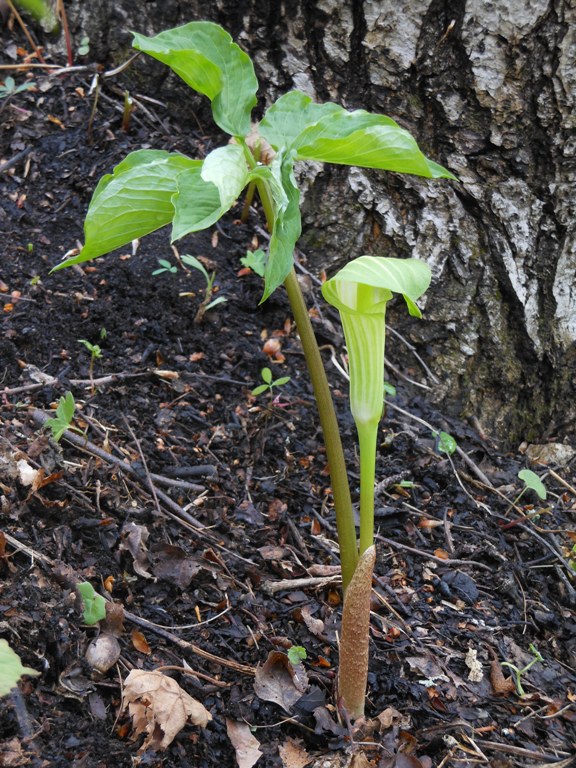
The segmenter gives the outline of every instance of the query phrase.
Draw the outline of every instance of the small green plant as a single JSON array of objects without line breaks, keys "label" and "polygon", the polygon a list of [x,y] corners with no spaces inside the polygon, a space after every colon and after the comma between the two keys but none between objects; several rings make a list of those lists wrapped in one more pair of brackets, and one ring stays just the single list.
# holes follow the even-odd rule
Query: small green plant
[{"label": "small green plant", "polygon": [[[358,541],[342,443],[328,379],[294,267],[294,249],[301,232],[300,193],[293,170],[297,161],[314,161],[413,174],[430,179],[456,179],[450,172],[425,156],[412,136],[389,117],[360,110],[349,111],[337,103],[314,103],[309,95],[294,89],[269,106],[258,126],[251,123],[258,85],[252,61],[220,26],[206,21],[190,23],[149,38],[135,32],[133,46],[166,64],[194,90],[210,99],[214,121],[232,139],[200,160],[161,150],[144,149],[130,154],[96,185],[85,221],[85,243],[80,253],[54,268],[58,269],[92,260],[170,223],[173,241],[211,226],[230,210],[245,188],[249,197],[257,191],[270,235],[268,254],[247,258],[263,272],[263,302],[282,284],[287,292],[312,383],[324,438],[336,516],[344,594],[344,621],[351,627],[357,614],[357,637],[363,636],[361,651],[342,656],[341,667],[348,665],[348,679],[355,680],[354,704],[344,695],[344,704],[353,718],[362,715],[368,664],[368,642],[371,577],[376,553],[372,542],[373,494],[374,435],[383,407],[383,373],[377,382],[370,367],[353,361],[350,385],[354,416],[364,413],[355,407],[366,393],[366,419],[359,428],[362,472],[360,546]],[[404,294],[410,313],[420,314],[414,302],[430,278],[426,267],[408,259],[404,270],[400,260],[389,260],[386,276],[394,281],[382,284],[384,271],[376,267],[376,284],[362,260],[358,277],[341,272],[323,286],[343,305],[358,303],[341,313],[345,327],[357,327],[343,318],[355,314],[374,336],[373,351],[380,371],[384,340],[383,308],[394,290]],[[212,299],[214,277],[199,263],[186,262],[203,272],[207,290],[197,317],[223,299]],[[350,296],[342,286],[352,284]]]},{"label": "small green plant", "polygon": [[22,675],[37,676],[40,674],[38,671],[22,665],[20,657],[14,652],[5,639],[0,639],[0,697],[8,695],[17,684]]},{"label": "small green plant", "polygon": [[90,37],[85,35],[81,39],[77,51],[80,56],[88,56],[90,49]]},{"label": "small green plant", "polygon": [[518,478],[524,482],[525,486],[521,492],[516,498],[514,503],[517,504],[519,500],[528,489],[533,490],[541,500],[546,500],[547,496],[547,491],[544,484],[538,475],[531,470],[527,469],[523,469],[518,472]]},{"label": "small green plant", "polygon": [[[184,253],[181,257],[182,263],[198,271],[203,275],[205,282],[204,297],[195,315],[194,322],[198,324],[202,322],[206,312],[214,307],[227,301],[226,297],[220,295],[212,299],[215,288],[214,284],[216,273],[215,271],[209,273],[200,260],[193,256]],[[181,296],[190,295],[189,293],[182,293]]]},{"label": "small green plant", "polygon": [[103,353],[101,347],[97,344],[93,344],[85,339],[79,339],[78,342],[82,344],[87,350],[90,354],[89,375],[90,381],[92,382],[91,389],[93,395],[94,393],[94,386],[93,377],[94,367],[95,361],[103,358]]},{"label": "small green plant", "polygon": [[525,666],[523,668],[519,668],[515,665],[509,662],[502,662],[501,666],[508,667],[514,674],[517,691],[519,696],[524,696],[525,692],[521,683],[521,677],[525,674],[537,663],[543,661],[543,658],[539,652],[533,644],[530,644],[529,649],[534,658]]},{"label": "small green plant", "polygon": [[152,275],[155,276],[168,272],[172,274],[176,274],[178,270],[176,266],[169,261],[165,259],[157,259],[160,267],[156,269],[152,272]]},{"label": "small green plant", "polygon": [[444,431],[434,432],[433,436],[435,439],[435,450],[439,453],[444,453],[450,456],[457,450],[457,441],[448,433]]},{"label": "small green plant", "polygon": [[292,646],[287,650],[287,655],[290,662],[293,666],[297,666],[303,662],[307,657],[307,653],[306,649],[302,646]]},{"label": "small green plant", "polygon": [[263,278],[265,276],[267,257],[265,252],[258,248],[255,252],[247,251],[246,256],[240,258],[240,261],[243,266],[251,269],[254,273]]},{"label": "small green plant", "polygon": [[96,592],[90,582],[84,582],[76,584],[76,589],[82,598],[83,616],[84,622],[89,625],[95,624],[106,617],[106,602],[105,598]]},{"label": "small green plant", "polygon": [[261,377],[264,383],[254,388],[251,392],[252,396],[257,396],[267,391],[272,395],[274,388],[281,387],[290,381],[290,377],[285,376],[274,380],[271,369],[265,366],[261,371]]},{"label": "small green plant", "polygon": [[4,81],[0,86],[0,99],[10,98],[19,93],[35,88],[36,84],[33,82],[28,81],[17,86],[13,77],[7,76]]},{"label": "small green plant", "polygon": [[65,432],[70,429],[81,434],[85,434],[78,428],[71,425],[73,420],[76,406],[73,394],[68,390],[60,399],[56,411],[56,416],[48,419],[44,424],[51,430],[53,439],[58,443]]}]

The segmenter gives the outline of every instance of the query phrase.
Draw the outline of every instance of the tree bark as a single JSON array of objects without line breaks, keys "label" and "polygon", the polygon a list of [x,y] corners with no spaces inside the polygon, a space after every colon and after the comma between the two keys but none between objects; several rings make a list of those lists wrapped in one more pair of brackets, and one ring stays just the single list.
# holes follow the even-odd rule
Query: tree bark
[{"label": "tree bark", "polygon": [[[568,0],[494,0],[487,2],[448,0],[285,0],[148,1],[120,0],[92,3],[75,0],[66,4],[76,40],[86,33],[91,37],[91,57],[117,65],[130,54],[131,29],[150,34],[192,20],[209,19],[222,24],[254,59],[262,88],[261,108],[292,87],[304,90],[318,100],[337,100],[348,108],[362,108],[390,115],[414,134],[425,152],[460,177],[460,183],[436,182],[360,169],[312,166],[305,181],[303,249],[316,269],[329,268],[363,253],[420,257],[431,264],[434,279],[425,301],[425,322],[398,321],[398,327],[414,342],[442,381],[433,394],[444,413],[477,418],[485,430],[509,444],[539,436],[564,436],[576,415],[576,242],[574,223],[576,60],[576,7]],[[210,131],[208,112],[159,64],[141,57],[127,76],[165,102],[186,121],[191,112]],[[400,365],[406,352],[398,345],[391,356]]]}]

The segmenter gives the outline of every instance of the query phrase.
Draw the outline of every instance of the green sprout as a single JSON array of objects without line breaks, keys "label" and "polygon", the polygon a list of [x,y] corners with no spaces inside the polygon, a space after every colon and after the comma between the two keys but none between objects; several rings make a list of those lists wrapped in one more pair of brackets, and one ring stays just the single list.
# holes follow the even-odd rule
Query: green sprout
[{"label": "green sprout", "polygon": [[243,266],[251,269],[254,273],[263,278],[265,276],[267,256],[263,250],[257,249],[255,252],[247,251],[246,256],[240,258],[240,261]]},{"label": "green sprout", "polygon": [[[268,254],[257,257],[264,284],[261,303],[283,284],[290,303],[313,388],[325,444],[340,547],[345,614],[349,625],[357,610],[362,617],[357,629],[366,641],[356,660],[349,655],[340,664],[355,669],[368,666],[368,641],[371,577],[375,556],[372,540],[373,501],[370,497],[375,434],[383,405],[383,377],[376,383],[371,368],[355,357],[351,379],[355,415],[359,415],[359,434],[363,466],[360,547],[358,543],[342,442],[330,387],[307,308],[294,268],[295,245],[301,234],[300,193],[294,173],[296,161],[315,161],[411,174],[433,180],[456,178],[447,170],[425,156],[412,136],[389,117],[359,109],[351,112],[335,102],[317,103],[298,89],[287,92],[269,107],[256,127],[251,119],[259,85],[251,59],[219,25],[201,20],[148,37],[135,32],[133,46],[167,65],[194,90],[210,99],[215,124],[232,139],[202,159],[192,159],[175,152],[147,149],[132,152],[96,185],[84,225],[84,246],[79,253],[56,266],[54,270],[92,260],[171,223],[172,242],[212,226],[233,207],[244,190],[259,195],[270,236]],[[336,277],[327,283],[343,306],[352,298],[364,319],[357,327],[346,321],[361,346],[362,327],[378,335],[374,343],[377,370],[383,358],[385,304],[394,289],[404,294],[411,313],[419,313],[414,303],[424,279],[424,265],[414,268],[407,259],[406,271],[390,267],[386,273],[396,277],[391,284],[379,284],[383,277],[376,268],[376,285],[362,266],[349,296],[341,293],[336,283],[349,281],[350,276]],[[212,298],[214,279],[197,260],[187,262],[202,272],[206,280],[205,296],[196,319],[201,321],[204,311],[223,300]],[[362,708],[345,701],[354,718]],[[358,676],[357,690],[362,689],[362,675]]]},{"label": "green sprout", "polygon": [[158,264],[159,262],[160,267],[154,270],[151,275],[155,276],[167,272],[174,274],[178,271],[176,266],[172,265],[171,262],[165,259],[158,259]]},{"label": "green sprout", "polygon": [[293,666],[297,666],[303,662],[307,657],[307,653],[306,649],[302,646],[296,646],[292,645],[287,652],[288,659]]},{"label": "green sprout", "polygon": [[261,371],[261,377],[264,383],[254,388],[251,392],[252,396],[257,396],[267,391],[272,395],[274,388],[281,387],[290,381],[290,377],[285,376],[274,380],[273,379],[271,368],[265,367]]},{"label": "green sprout", "polygon": [[14,652],[5,639],[0,639],[0,697],[10,694],[11,690],[16,687],[18,681],[22,675],[35,676],[40,674],[38,671],[22,665],[20,657]]},{"label": "green sprout", "polygon": [[7,76],[1,86],[0,84],[0,99],[10,98],[21,92],[35,88],[36,84],[33,82],[28,81],[17,86],[13,77]]},{"label": "green sprout", "polygon": [[[181,255],[181,261],[186,265],[196,270],[202,274],[205,280],[204,297],[197,311],[193,322],[197,324],[201,323],[206,312],[214,307],[227,301],[226,297],[222,296],[218,296],[213,299],[214,287],[214,283],[216,275],[215,271],[209,273],[199,259],[187,254]],[[183,297],[191,294],[187,292],[179,294]]]},{"label": "green sprout", "polygon": [[531,470],[527,469],[523,469],[518,472],[518,478],[524,482],[525,486],[521,492],[516,498],[514,503],[516,504],[528,489],[533,490],[541,500],[546,500],[547,496],[547,491],[544,484],[538,475]]},{"label": "green sprout", "polygon": [[90,50],[90,37],[86,35],[81,38],[78,49],[77,53],[81,56],[87,56]]},{"label": "green sprout", "polygon": [[48,419],[44,424],[51,430],[53,439],[58,443],[65,432],[70,429],[81,434],[85,434],[80,429],[72,426],[72,419],[73,421],[76,406],[73,394],[69,390],[60,399],[56,411],[56,416]]},{"label": "green sprout", "polygon": [[537,663],[543,661],[543,658],[534,645],[535,644],[530,644],[529,649],[534,657],[527,665],[522,668],[518,668],[517,666],[509,662],[502,662],[501,666],[505,666],[512,670],[515,676],[515,680],[517,691],[519,696],[525,696],[525,692],[521,682],[521,677],[525,674]]},{"label": "green sprout", "polygon": [[94,386],[93,375],[95,361],[103,358],[103,353],[101,347],[97,344],[93,344],[85,339],[79,339],[78,342],[84,345],[84,346],[90,353],[89,376],[91,383],[91,393],[94,394],[95,388]]},{"label": "green sprout", "polygon": [[106,617],[106,602],[105,598],[96,592],[90,582],[84,582],[76,584],[76,589],[82,598],[83,614],[84,622],[89,625],[95,624]]},{"label": "green sprout", "polygon": [[439,453],[444,453],[450,456],[457,450],[457,441],[448,433],[444,431],[433,432],[433,436],[435,439],[435,450]]}]

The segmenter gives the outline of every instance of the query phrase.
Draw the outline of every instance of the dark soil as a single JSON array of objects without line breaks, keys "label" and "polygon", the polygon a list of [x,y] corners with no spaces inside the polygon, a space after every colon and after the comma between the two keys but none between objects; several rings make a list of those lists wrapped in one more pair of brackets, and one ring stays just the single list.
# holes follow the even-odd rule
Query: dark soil
[{"label": "dark soil", "polygon": [[[26,679],[0,705],[0,765],[132,767],[142,738],[131,741],[130,720],[121,708],[122,686],[130,670],[184,665],[202,675],[165,671],[213,715],[206,729],[185,725],[165,751],[141,754],[139,764],[155,766],[234,766],[235,756],[225,720],[252,725],[264,766],[335,765],[346,765],[356,740],[372,766],[569,766],[576,750],[576,596],[570,563],[576,504],[575,465],[535,467],[549,488],[546,502],[527,492],[514,510],[510,504],[523,487],[516,473],[528,463],[524,455],[506,455],[464,423],[447,422],[426,403],[426,391],[403,378],[435,384],[404,344],[390,336],[390,380],[399,390],[390,401],[410,414],[389,409],[380,434],[377,506],[378,550],[371,635],[371,666],[365,731],[353,732],[339,721],[332,697],[341,606],[337,579],[271,588],[274,582],[331,575],[339,559],[325,456],[302,352],[282,290],[260,307],[261,281],[253,274],[240,274],[240,257],[259,240],[257,212],[245,226],[233,214],[212,230],[178,244],[179,251],[201,257],[217,272],[217,292],[228,299],[197,324],[193,319],[202,299],[202,277],[192,270],[153,275],[160,258],[176,262],[166,230],[80,268],[48,273],[82,238],[82,222],[95,182],[130,151],[145,146],[203,155],[218,141],[208,126],[177,126],[157,104],[136,112],[126,133],[120,127],[122,99],[105,86],[90,131],[90,77],[85,73],[52,78],[35,73],[38,89],[0,103],[1,226],[0,451],[0,634],[39,677]],[[120,661],[102,675],[89,666],[84,653],[98,630],[84,624],[73,585],[87,580],[128,614],[114,625],[121,647]],[[309,685],[289,711],[256,695],[252,671],[273,651],[285,652],[292,644],[304,646]],[[357,494],[357,464],[345,382],[331,360],[343,351],[337,318],[319,303],[316,283],[303,272],[316,330],[324,351],[347,448],[353,492]],[[75,424],[87,435],[56,444],[42,427],[43,416],[70,390],[77,405]],[[531,644],[544,656],[522,679],[526,696],[499,688],[500,661],[523,667],[532,659]],[[437,453],[433,435],[414,415],[452,434],[468,458]],[[265,365],[291,381],[273,396],[250,396]],[[100,345],[103,354],[90,370],[90,354],[80,340]],[[272,337],[280,343],[276,359],[269,359],[263,346]],[[25,468],[39,469],[34,486],[26,485]],[[280,690],[295,691],[285,666]],[[474,655],[480,664],[475,680],[468,676]]]}]

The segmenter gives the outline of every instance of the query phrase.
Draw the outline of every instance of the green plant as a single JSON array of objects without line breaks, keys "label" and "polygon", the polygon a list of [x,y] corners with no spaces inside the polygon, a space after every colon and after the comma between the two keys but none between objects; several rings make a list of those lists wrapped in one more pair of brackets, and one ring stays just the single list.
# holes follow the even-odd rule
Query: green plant
[{"label": "green plant", "polygon": [[[85,244],[80,253],[54,268],[58,269],[93,259],[171,223],[173,241],[211,226],[230,209],[246,186],[250,195],[257,190],[271,237],[263,269],[264,285],[262,302],[283,284],[287,292],[309,370],[324,437],[336,514],[346,611],[355,612],[348,596],[358,563],[363,574],[368,573],[374,561],[374,546],[367,546],[372,525],[364,523],[359,549],[341,439],[326,373],[294,267],[293,252],[301,231],[300,194],[294,175],[294,163],[307,160],[357,166],[413,174],[432,179],[455,178],[450,172],[425,157],[412,136],[388,117],[360,110],[350,111],[335,103],[314,103],[307,94],[293,89],[272,104],[256,127],[250,122],[258,85],[251,60],[221,27],[210,22],[193,22],[151,38],[135,33],[133,46],[170,66],[192,89],[208,97],[217,126],[232,137],[231,142],[210,152],[202,161],[161,150],[134,151],[97,185],[85,220]],[[368,608],[363,607],[362,632],[368,636],[369,601],[364,580],[362,589],[352,590]],[[369,420],[374,425],[377,411],[382,412],[383,382],[370,394],[374,410]],[[372,439],[362,437],[366,467]],[[417,312],[410,289],[404,292],[410,311]],[[355,373],[352,387],[362,387]],[[377,290],[368,284],[366,292]],[[367,666],[367,655],[360,663]]]},{"label": "green plant", "polygon": [[302,646],[292,646],[287,650],[287,655],[290,662],[294,667],[302,663],[307,657],[307,653],[306,649]]},{"label": "green plant", "polygon": [[267,257],[265,252],[258,248],[255,252],[247,251],[246,256],[241,258],[240,261],[244,267],[251,269],[254,273],[263,278],[265,274]]},{"label": "green plant", "polygon": [[2,85],[0,85],[0,99],[9,98],[21,92],[35,88],[36,86],[35,82],[28,81],[17,86],[14,79],[10,76],[6,76]]},{"label": "green plant", "polygon": [[[209,273],[200,260],[193,256],[185,254],[180,257],[182,263],[200,272],[203,276],[205,281],[204,296],[194,318],[194,322],[198,324],[202,321],[206,312],[214,307],[227,301],[226,297],[220,295],[213,299],[214,287],[214,283],[216,275],[215,271]],[[187,292],[179,294],[183,296],[191,295]]]},{"label": "green plant", "polygon": [[152,273],[153,277],[163,273],[168,272],[172,274],[176,274],[178,270],[176,266],[172,265],[171,262],[165,259],[158,259],[158,264],[159,262],[160,267],[154,270]]},{"label": "green plant", "polygon": [[86,35],[81,38],[77,51],[80,56],[87,56],[90,50],[90,37]]},{"label": "green plant", "polygon": [[531,470],[527,469],[523,469],[518,472],[518,477],[524,482],[525,486],[518,496],[516,498],[514,503],[515,505],[528,489],[535,491],[538,496],[541,500],[546,500],[547,496],[547,491],[544,484],[538,475]]},{"label": "green plant", "polygon": [[290,377],[281,377],[273,381],[273,378],[271,368],[265,367],[261,371],[261,376],[264,383],[254,388],[251,392],[252,395],[257,396],[267,391],[272,395],[274,387],[281,387],[290,381]]},{"label": "green plant", "polygon": [[0,697],[8,695],[15,686],[22,675],[36,676],[40,674],[38,671],[22,665],[20,657],[14,652],[5,639],[0,639]]},{"label": "green plant", "polygon": [[529,649],[534,658],[525,666],[521,668],[519,668],[515,665],[509,662],[502,662],[501,666],[505,666],[512,670],[515,676],[515,680],[517,691],[519,696],[524,696],[525,692],[521,683],[522,676],[526,673],[537,663],[543,661],[543,658],[534,645],[535,644],[530,644]]},{"label": "green plant", "polygon": [[90,582],[84,582],[76,584],[76,589],[82,598],[83,616],[84,622],[89,625],[97,623],[106,617],[106,603],[105,598],[96,592]]},{"label": "green plant", "polygon": [[439,453],[444,453],[450,456],[457,450],[457,441],[448,433],[444,431],[434,432],[433,436],[435,439],[435,450]]},{"label": "green plant", "polygon": [[58,26],[58,21],[50,4],[44,0],[13,0],[14,3],[41,24],[42,28],[47,32],[52,33]]},{"label": "green plant", "polygon": [[[94,364],[97,359],[102,359],[103,355],[101,347],[97,344],[93,344],[85,339],[79,339],[78,342],[84,345],[85,348],[90,352],[89,377],[92,383],[91,391],[94,395],[94,387],[93,378]],[[106,337],[101,336],[101,340]]]},{"label": "green plant", "polygon": [[76,408],[74,397],[69,390],[65,395],[61,396],[56,411],[56,416],[48,419],[44,424],[51,430],[54,441],[59,442],[66,430],[71,429],[81,434],[85,434],[81,430],[72,426],[72,422]]}]

